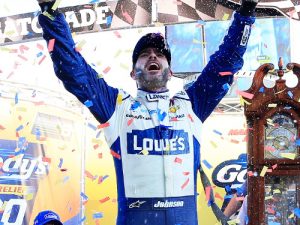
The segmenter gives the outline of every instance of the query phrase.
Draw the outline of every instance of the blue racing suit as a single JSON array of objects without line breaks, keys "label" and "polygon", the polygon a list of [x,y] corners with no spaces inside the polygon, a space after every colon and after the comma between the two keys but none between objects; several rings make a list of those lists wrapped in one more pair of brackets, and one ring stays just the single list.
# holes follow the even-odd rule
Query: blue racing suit
[{"label": "blue racing suit", "polygon": [[245,17],[236,12],[228,32],[218,50],[210,57],[210,61],[196,81],[188,88],[170,96],[168,91],[160,93],[154,93],[138,90],[137,97],[132,97],[121,89],[114,88],[108,85],[103,78],[99,78],[97,73],[75,49],[75,45],[68,25],[63,15],[59,14],[52,20],[41,14],[38,19],[43,31],[43,37],[48,43],[50,39],[55,39],[55,45],[51,55],[56,75],[63,83],[66,89],[73,94],[83,103],[90,101],[89,110],[100,123],[107,123],[104,129],[105,137],[113,155],[117,180],[118,202],[118,212],[117,225],[139,225],[143,224],[158,225],[198,225],[196,200],[197,192],[197,173],[200,167],[200,133],[202,124],[224,96],[233,80],[233,75],[221,76],[219,72],[229,72],[233,74],[242,68],[243,62],[242,57],[245,51],[252,25],[255,19],[254,17]]}]

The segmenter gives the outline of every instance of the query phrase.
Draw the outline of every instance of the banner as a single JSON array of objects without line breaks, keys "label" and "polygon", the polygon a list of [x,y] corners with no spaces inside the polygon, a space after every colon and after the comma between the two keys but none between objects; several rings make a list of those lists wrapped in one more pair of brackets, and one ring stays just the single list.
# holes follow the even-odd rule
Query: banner
[{"label": "banner", "polygon": [[51,101],[52,96],[48,96],[44,101],[35,101],[42,96],[41,91],[27,90],[16,84],[12,85],[7,82],[1,82],[0,89],[1,96],[0,99],[1,108],[0,115],[0,163],[0,223],[4,225],[32,225],[35,217],[41,210],[52,210],[58,213],[65,225],[80,224],[81,218],[81,201],[80,196],[81,188],[82,163],[81,152],[83,120],[80,118],[80,114],[72,112],[70,106],[68,111],[59,106],[63,100],[56,99],[57,105],[54,107],[47,103]]},{"label": "banner", "polygon": [[[233,11],[238,9],[240,5],[240,0],[204,0],[206,1],[198,0],[158,0],[158,22],[163,23],[178,23],[199,20],[207,21],[208,20],[227,20],[231,18]],[[286,16],[296,20],[300,20],[300,13],[299,2],[295,0],[282,1],[280,0],[260,0],[257,7],[256,12],[257,17],[280,16]]]},{"label": "banner", "polygon": [[[96,0],[91,2],[96,4],[88,4],[69,7],[63,7],[59,9],[66,17],[72,31],[77,33],[90,32],[97,32],[102,30],[128,28],[133,27],[143,27],[151,25],[158,25],[203,20],[201,21],[216,20],[227,20],[231,18],[233,11],[239,8],[239,0],[208,0],[204,1],[196,0],[159,0],[152,6],[152,0],[130,0],[100,1]],[[42,31],[38,23],[37,15],[41,12],[32,12],[29,13],[0,18],[0,45],[4,45],[13,42],[27,40],[25,39],[40,38],[42,35]],[[295,0],[287,1],[283,1],[261,0],[258,5],[256,12],[257,17],[266,17],[285,16],[295,20],[300,20],[300,12],[299,2]]]},{"label": "banner", "polygon": [[[98,31],[109,29],[125,28],[135,26],[146,26],[151,24],[151,12],[152,8],[151,4],[151,0],[136,1],[126,0],[121,0],[117,1],[106,1],[95,4],[89,4],[60,8],[59,9],[65,16],[67,21],[70,25],[72,32],[81,33],[81,32]],[[29,13],[0,18],[0,44],[7,43],[29,39],[42,37],[42,31],[38,23],[38,19],[37,17],[40,12],[33,12]],[[95,3],[99,1],[91,1]]]}]

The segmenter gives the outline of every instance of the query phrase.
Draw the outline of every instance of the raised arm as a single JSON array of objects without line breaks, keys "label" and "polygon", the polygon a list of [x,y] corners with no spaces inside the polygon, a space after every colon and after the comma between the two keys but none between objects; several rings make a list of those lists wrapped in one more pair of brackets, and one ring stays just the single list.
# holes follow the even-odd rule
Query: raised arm
[{"label": "raised arm", "polygon": [[73,94],[84,104],[89,107],[90,110],[99,122],[104,123],[110,118],[114,111],[116,105],[116,101],[118,93],[118,89],[109,86],[103,79],[99,77],[96,71],[89,65],[87,63],[80,53],[75,48],[75,44],[72,38],[70,29],[65,19],[64,15],[60,13],[55,9],[52,8],[56,0],[38,0],[38,1],[43,13],[39,15],[39,22],[43,30],[43,37],[49,45],[50,40],[54,40],[54,47],[50,54],[53,64],[55,73],[57,76],[63,83],[66,89]]},{"label": "raised arm", "polygon": [[[243,56],[246,50],[247,44],[251,30],[251,25],[255,22],[254,11],[258,0],[243,0],[239,11],[234,14],[234,20],[229,28],[228,33],[224,38],[223,42],[219,47],[219,48],[210,58],[209,62],[203,70],[202,73],[194,83],[186,90],[191,100],[194,111],[203,123],[228,91],[228,87],[233,83],[233,74],[242,68],[243,64]],[[225,72],[231,74],[231,75],[222,76]]]}]

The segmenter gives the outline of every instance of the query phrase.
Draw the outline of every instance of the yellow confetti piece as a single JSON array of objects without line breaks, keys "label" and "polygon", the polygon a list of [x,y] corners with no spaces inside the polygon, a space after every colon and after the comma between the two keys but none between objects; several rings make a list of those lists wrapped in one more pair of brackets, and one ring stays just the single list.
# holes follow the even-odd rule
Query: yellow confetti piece
[{"label": "yellow confetti piece", "polygon": [[98,74],[97,76],[100,80],[101,79],[104,77],[102,74]]},{"label": "yellow confetti piece", "polygon": [[[275,137],[271,136],[269,136],[265,139],[270,140],[275,139]],[[274,125],[274,124],[273,123],[273,125]]]},{"label": "yellow confetti piece", "polygon": [[76,48],[81,49],[82,49],[82,47],[86,44],[86,40],[81,40],[76,47]]},{"label": "yellow confetti piece", "polygon": [[240,221],[237,217],[236,219],[231,220],[227,222],[229,225],[235,225],[240,223]]},{"label": "yellow confetti piece", "polygon": [[217,144],[215,142],[211,141],[210,140],[211,145],[215,148],[217,148]]},{"label": "yellow confetti piece", "polygon": [[228,19],[230,15],[226,13],[225,13],[222,18],[222,20],[228,20]]},{"label": "yellow confetti piece", "polygon": [[122,51],[123,50],[119,49],[114,56],[114,58],[118,57],[121,53]]},{"label": "yellow confetti piece", "polygon": [[272,108],[277,107],[277,104],[275,103],[270,103],[272,104],[268,104],[268,107]]},{"label": "yellow confetti piece", "polygon": [[273,194],[280,194],[282,192],[278,189],[274,189],[276,190],[273,190]]},{"label": "yellow confetti piece", "polygon": [[287,89],[286,88],[283,90],[279,91],[275,93],[275,95],[283,92]]},{"label": "yellow confetti piece", "polygon": [[24,107],[18,107],[17,106],[16,111],[22,112],[26,112],[28,110]]},{"label": "yellow confetti piece", "polygon": [[264,166],[260,174],[261,177],[264,177],[268,169],[268,167]]},{"label": "yellow confetti piece", "polygon": [[92,139],[92,143],[97,144],[102,144],[103,143],[102,140],[94,138]]},{"label": "yellow confetti piece", "polygon": [[149,155],[149,151],[147,150],[143,150],[140,152],[144,155]]},{"label": "yellow confetti piece", "polygon": [[4,210],[7,204],[7,200],[6,202],[5,200],[0,209],[1,211]]},{"label": "yellow confetti piece", "polygon": [[47,17],[51,20],[53,21],[54,20],[54,16],[53,16],[46,11],[45,12],[44,10],[43,15]]},{"label": "yellow confetti piece", "polygon": [[281,156],[285,158],[287,158],[293,160],[296,158],[296,153],[280,153],[280,157]]},{"label": "yellow confetti piece", "polygon": [[27,201],[30,200],[34,199],[33,198],[33,193],[30,193],[26,195],[25,198]]},{"label": "yellow confetti piece", "polygon": [[273,196],[269,196],[265,197],[265,200],[268,200],[273,199]]},{"label": "yellow confetti piece", "polygon": [[52,10],[56,10],[60,4],[62,0],[56,0],[53,6],[52,5]]},{"label": "yellow confetti piece", "polygon": [[196,39],[193,39],[193,43],[197,44],[201,44],[203,42]]},{"label": "yellow confetti piece", "polygon": [[164,26],[164,24],[160,22],[156,22],[154,23],[155,27],[159,27]]},{"label": "yellow confetti piece", "polygon": [[118,104],[121,104],[122,102],[123,97],[122,96],[121,94],[118,94],[117,101]]},{"label": "yellow confetti piece", "polygon": [[294,218],[294,214],[293,212],[291,215],[290,214],[288,218]]},{"label": "yellow confetti piece", "polygon": [[9,31],[8,31],[4,33],[6,36],[11,36],[16,32],[13,30]]}]

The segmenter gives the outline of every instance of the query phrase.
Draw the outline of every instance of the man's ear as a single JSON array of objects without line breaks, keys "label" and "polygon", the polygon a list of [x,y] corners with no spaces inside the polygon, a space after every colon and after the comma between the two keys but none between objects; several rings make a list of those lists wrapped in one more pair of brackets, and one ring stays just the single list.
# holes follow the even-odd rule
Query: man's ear
[{"label": "man's ear", "polygon": [[169,69],[169,75],[168,80],[170,80],[173,75],[173,73],[171,69]]},{"label": "man's ear", "polygon": [[136,75],[134,69],[130,72],[131,79],[132,78],[134,80],[136,80]]}]

